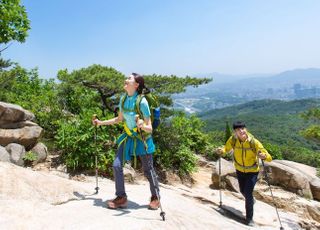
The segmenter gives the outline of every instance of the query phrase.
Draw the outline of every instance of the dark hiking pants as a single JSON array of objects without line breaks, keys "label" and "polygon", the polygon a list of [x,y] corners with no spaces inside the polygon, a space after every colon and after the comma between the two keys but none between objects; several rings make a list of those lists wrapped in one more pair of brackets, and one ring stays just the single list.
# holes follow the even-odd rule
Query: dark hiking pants
[{"label": "dark hiking pants", "polygon": [[[116,196],[122,196],[120,197],[126,196],[125,188],[124,184],[123,163],[123,143],[118,149],[113,165],[114,178],[115,182]],[[150,186],[151,195],[156,196],[157,194],[156,192],[157,190],[159,195],[159,188],[157,176],[154,169],[153,164],[153,158],[152,154],[148,154],[140,156],[140,158],[144,172],[144,174],[147,178],[149,182]],[[154,180],[153,182],[152,177],[152,175]]]},{"label": "dark hiking pants", "polygon": [[253,216],[253,208],[254,202],[253,193],[254,187],[257,181],[258,173],[259,172],[254,173],[252,172],[244,173],[237,170],[236,172],[240,190],[245,199],[246,219],[247,220],[252,220]]}]

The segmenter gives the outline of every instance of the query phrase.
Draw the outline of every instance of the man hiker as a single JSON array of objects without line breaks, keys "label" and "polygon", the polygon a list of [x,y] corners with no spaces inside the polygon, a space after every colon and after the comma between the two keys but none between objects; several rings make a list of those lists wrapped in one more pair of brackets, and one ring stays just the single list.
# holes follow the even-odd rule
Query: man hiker
[{"label": "man hiker", "polygon": [[117,117],[107,120],[101,121],[97,119],[93,120],[93,125],[113,125],[124,121],[124,128],[125,132],[117,139],[118,148],[117,153],[114,161],[113,166],[116,195],[115,199],[107,201],[108,208],[114,209],[127,207],[127,195],[125,191],[124,182],[123,167],[124,161],[131,160],[132,156],[136,162],[137,155],[140,158],[144,172],[150,184],[151,198],[149,206],[149,209],[155,210],[159,208],[160,202],[159,191],[159,187],[156,173],[153,166],[153,154],[155,151],[155,146],[153,142],[152,133],[151,112],[147,101],[145,97],[142,98],[139,107],[143,117],[137,117],[136,105],[136,101],[139,95],[146,92],[151,92],[144,86],[144,79],[140,74],[133,73],[125,80],[124,85],[125,95],[121,97],[119,105],[119,112]]},{"label": "man hiker", "polygon": [[238,122],[233,123],[234,134],[228,139],[224,147],[217,149],[217,154],[221,155],[229,152],[233,150],[233,158],[240,190],[245,199],[246,219],[246,224],[250,226],[254,226],[253,217],[253,209],[254,203],[253,192],[255,184],[256,184],[259,171],[259,158],[266,161],[270,162],[272,159],[271,155],[270,155],[260,142],[256,139],[247,131],[245,123],[240,121],[236,121]]}]

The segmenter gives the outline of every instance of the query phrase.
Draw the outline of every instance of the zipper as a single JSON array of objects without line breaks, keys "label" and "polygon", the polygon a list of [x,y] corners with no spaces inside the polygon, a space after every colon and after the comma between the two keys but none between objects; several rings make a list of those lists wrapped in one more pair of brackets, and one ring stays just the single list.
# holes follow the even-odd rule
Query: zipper
[{"label": "zipper", "polygon": [[[244,155],[243,142],[241,142],[242,152],[242,162],[243,164],[241,165],[245,166],[244,161]],[[243,168],[245,174],[245,169],[243,166]]]}]

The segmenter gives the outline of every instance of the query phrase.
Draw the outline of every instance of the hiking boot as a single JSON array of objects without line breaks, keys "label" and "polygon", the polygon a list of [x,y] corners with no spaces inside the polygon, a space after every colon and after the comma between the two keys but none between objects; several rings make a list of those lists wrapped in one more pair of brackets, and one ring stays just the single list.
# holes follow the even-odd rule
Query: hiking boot
[{"label": "hiking boot", "polygon": [[159,208],[160,204],[160,202],[157,196],[155,195],[154,194],[151,198],[149,206],[150,211],[151,210],[157,210]]},{"label": "hiking boot", "polygon": [[254,227],[255,225],[253,220],[251,219],[252,220],[247,220],[247,223],[246,224],[251,227]]},{"label": "hiking boot", "polygon": [[107,205],[109,209],[125,208],[127,207],[127,197],[123,197],[117,196],[115,199],[107,201]]}]

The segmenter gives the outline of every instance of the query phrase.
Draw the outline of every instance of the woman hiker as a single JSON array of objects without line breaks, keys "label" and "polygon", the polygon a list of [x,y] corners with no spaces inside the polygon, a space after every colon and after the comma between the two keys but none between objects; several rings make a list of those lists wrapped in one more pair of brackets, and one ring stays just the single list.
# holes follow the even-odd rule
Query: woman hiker
[{"label": "woman hiker", "polygon": [[117,139],[118,148],[115,159],[113,163],[113,167],[116,195],[115,199],[107,201],[108,208],[114,209],[127,207],[127,195],[125,191],[123,168],[124,161],[130,160],[133,156],[135,161],[137,156],[140,158],[144,172],[150,184],[151,198],[149,206],[149,209],[156,210],[159,208],[159,189],[157,177],[156,173],[153,167],[153,154],[155,151],[155,146],[151,135],[152,131],[151,115],[148,103],[145,97],[142,98],[140,105],[140,110],[143,116],[143,119],[137,117],[137,113],[135,108],[138,95],[149,90],[144,86],[144,79],[140,74],[133,73],[124,81],[124,90],[126,91],[126,95],[121,97],[119,105],[119,112],[117,117],[107,120],[101,121],[97,119],[93,120],[93,124],[98,126],[105,125],[113,125],[124,121],[124,128],[125,132]]},{"label": "woman hiker", "polygon": [[259,171],[259,158],[266,161],[270,162],[272,159],[271,155],[270,155],[260,142],[256,139],[247,131],[245,123],[238,121],[233,124],[234,135],[229,138],[225,144],[224,148],[218,148],[217,152],[219,155],[233,151],[234,165],[236,169],[236,172],[240,190],[245,199],[246,219],[246,223],[250,226],[254,226],[253,217],[253,209],[254,203],[253,192],[255,184],[256,184]]}]

